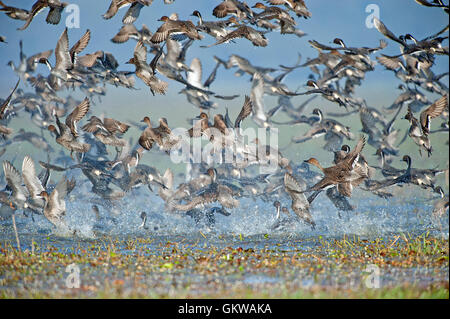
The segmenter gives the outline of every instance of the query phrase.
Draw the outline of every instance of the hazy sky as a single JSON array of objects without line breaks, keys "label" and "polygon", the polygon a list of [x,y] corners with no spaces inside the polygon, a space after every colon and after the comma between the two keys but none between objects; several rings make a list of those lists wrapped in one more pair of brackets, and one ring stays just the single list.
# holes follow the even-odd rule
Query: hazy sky
[{"label": "hazy sky", "polygon": [[[440,31],[448,22],[448,15],[438,8],[428,8],[418,5],[414,0],[373,0],[369,1],[353,0],[305,0],[312,15],[311,19],[295,18],[299,28],[308,34],[301,38],[291,35],[281,35],[277,32],[266,34],[270,44],[264,48],[255,47],[246,39],[239,39],[234,43],[201,49],[200,45],[213,43],[214,39],[206,35],[204,40],[194,42],[187,55],[187,64],[195,57],[201,58],[204,69],[204,80],[214,66],[214,54],[226,60],[232,54],[237,54],[249,59],[254,65],[276,67],[280,64],[291,65],[295,63],[300,52],[303,60],[317,56],[317,51],[310,46],[307,41],[313,39],[328,45],[335,37],[342,38],[348,46],[360,46],[375,47],[379,45],[379,39],[385,39],[389,46],[381,52],[385,54],[399,54],[399,48],[396,43],[385,38],[374,28],[366,28],[366,20],[370,12],[365,12],[368,5],[378,5],[380,18],[389,29],[397,35],[409,33],[420,39]],[[195,107],[187,103],[185,97],[177,94],[182,86],[169,79],[168,95],[154,97],[140,80],[136,79],[138,91],[107,86],[107,95],[95,106],[94,113],[106,111],[109,115],[124,119],[128,118],[139,119],[149,112],[154,117],[187,114],[192,117],[199,112]],[[55,26],[47,24],[45,20],[48,8],[37,15],[29,27],[23,31],[16,30],[25,22],[11,19],[0,12],[0,35],[6,36],[8,44],[0,43],[1,62],[0,67],[0,95],[6,97],[16,82],[16,75],[6,64],[10,59],[17,63],[19,58],[19,40],[23,40],[25,54],[29,56],[42,51],[55,48],[56,43],[64,29],[67,13],[63,13],[61,23]],[[80,7],[80,29],[69,29],[69,41],[72,46],[88,28],[92,31],[90,43],[83,53],[90,53],[100,50],[113,53],[120,63],[119,70],[134,70],[134,66],[125,64],[132,56],[136,42],[131,40],[124,44],[114,44],[110,40],[122,26],[122,18],[127,9],[121,9],[115,17],[109,20],[101,18],[111,2],[106,0],[71,0]],[[174,12],[179,14],[180,19],[190,19],[197,24],[197,18],[189,15],[196,9],[201,12],[205,20],[217,20],[212,15],[212,9],[221,2],[217,0],[176,0],[172,5],[165,5],[162,0],[155,0],[151,7],[144,7],[135,25],[139,30],[144,23],[154,32],[161,23],[156,19]],[[396,87],[400,83],[390,71],[386,71],[381,65],[377,65],[374,72],[368,72],[362,86],[356,90],[356,96],[365,98],[371,106],[377,107],[390,105],[395,97],[400,93]],[[217,100],[222,111],[225,106],[230,107],[230,114],[237,114],[242,103],[244,94],[249,94],[251,86],[248,75],[238,78],[234,74],[235,70],[221,70],[217,80],[212,85],[210,89],[220,94],[241,94],[240,98],[230,101]],[[310,69],[297,69],[286,78],[286,84],[293,90],[304,85],[310,73]],[[433,71],[437,74],[448,71],[448,57],[438,56]],[[6,4],[30,9],[34,0],[3,0]],[[186,122],[183,116],[168,123],[176,125]],[[43,65],[37,71],[47,76],[49,70]],[[321,98],[316,98],[318,105],[329,105]],[[304,98],[294,98],[294,104],[299,104]],[[27,90],[33,89],[21,83],[21,87]],[[254,5],[257,0],[248,0],[249,5]],[[54,54],[49,61],[54,64]],[[437,97],[430,94],[430,100]],[[334,112],[337,106],[330,106]],[[271,107],[269,98],[267,108]],[[443,45],[449,45],[447,39]]]}]

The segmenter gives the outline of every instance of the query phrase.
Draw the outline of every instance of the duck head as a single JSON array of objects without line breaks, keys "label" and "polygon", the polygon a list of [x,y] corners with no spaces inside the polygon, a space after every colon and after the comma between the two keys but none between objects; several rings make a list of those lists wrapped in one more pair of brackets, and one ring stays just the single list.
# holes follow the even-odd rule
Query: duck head
[{"label": "duck head", "polygon": [[384,152],[382,148],[381,147],[377,149],[374,155],[380,156],[384,155]]},{"label": "duck head", "polygon": [[50,125],[47,127],[48,131],[49,131],[54,134],[57,135],[58,135],[58,132],[55,126],[54,125]]},{"label": "duck head", "polygon": [[206,113],[202,112],[201,112],[199,116],[196,117],[196,119],[204,120],[208,120],[208,115]]},{"label": "duck head", "polygon": [[322,170],[324,169],[322,167],[316,158],[311,158],[309,159],[304,161],[304,162],[315,166]]},{"label": "duck head", "polygon": [[159,19],[157,20],[159,21],[166,22],[170,20],[169,17],[164,15],[165,16],[163,16]]},{"label": "duck head", "polygon": [[308,80],[306,84],[306,86],[316,88],[316,89],[319,88],[315,81],[311,80]]},{"label": "duck head", "polygon": [[349,153],[351,149],[350,149],[349,145],[344,144],[343,146],[342,144],[341,150],[347,153]]},{"label": "duck head", "polygon": [[323,114],[321,110],[317,108],[315,108],[312,112],[312,114],[317,116],[319,118],[319,122],[321,122],[323,118]]},{"label": "duck head", "polygon": [[412,35],[408,33],[408,34],[405,35],[404,38],[412,41],[415,43],[417,43],[417,41]]},{"label": "duck head", "polygon": [[402,161],[406,162],[408,166],[409,169],[411,166],[411,157],[408,155],[404,155],[402,159]]},{"label": "duck head", "polygon": [[240,25],[239,21],[235,18],[237,17],[231,16],[227,21],[228,24],[231,24]]},{"label": "duck head", "polygon": [[136,64],[136,61],[134,57],[129,60],[130,61],[125,62],[125,64]]},{"label": "duck head", "polygon": [[256,8],[265,10],[266,8],[266,7],[263,3],[259,2],[258,2],[253,6],[252,7],[252,8]]},{"label": "duck head", "polygon": [[214,181],[215,183],[217,176],[217,172],[215,168],[209,168],[207,171],[207,176],[208,174],[211,178],[213,183]]},{"label": "duck head", "polygon": [[279,201],[275,201],[273,204],[273,206],[277,208],[278,210],[281,206],[281,203]]},{"label": "duck head", "polygon": [[151,122],[149,117],[147,116],[146,116],[140,121],[144,123],[145,123],[150,126],[151,126]]},{"label": "duck head", "polygon": [[13,210],[16,210],[16,206],[10,201],[9,203],[9,207]]},{"label": "duck head", "polygon": [[343,47],[345,47],[345,44],[343,40],[339,38],[335,38],[333,41],[333,43],[334,43]]},{"label": "duck head", "polygon": [[200,18],[201,18],[201,13],[197,10],[196,10],[190,15],[192,16],[196,16]]},{"label": "duck head", "polygon": [[49,197],[48,193],[46,191],[42,191],[36,196],[42,198],[46,201],[48,201]]},{"label": "duck head", "polygon": [[445,195],[444,191],[441,186],[436,186],[434,189],[435,192],[439,194],[442,199]]},{"label": "duck head", "polygon": [[410,108],[411,107],[408,107],[408,111],[406,115],[405,115],[403,119],[405,119],[411,121],[412,121],[413,117],[413,114]]}]

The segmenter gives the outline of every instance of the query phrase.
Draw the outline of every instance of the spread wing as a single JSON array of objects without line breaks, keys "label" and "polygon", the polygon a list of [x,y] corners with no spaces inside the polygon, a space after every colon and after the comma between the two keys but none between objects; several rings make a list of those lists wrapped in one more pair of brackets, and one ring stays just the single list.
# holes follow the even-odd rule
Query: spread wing
[{"label": "spread wing", "polygon": [[247,117],[251,114],[253,108],[253,104],[249,96],[245,95],[245,100],[241,110],[236,119],[234,127],[236,128],[240,127],[240,123]]},{"label": "spread wing", "polygon": [[67,116],[65,123],[70,129],[73,135],[73,136],[78,137],[78,133],[76,125],[86,114],[89,110],[90,103],[88,98],[86,97],[72,112],[72,113]]},{"label": "spread wing", "polygon": [[72,58],[72,60],[75,60],[76,55],[83,51],[87,46],[90,40],[90,30],[88,29],[84,35],[74,44],[70,50],[70,55]]},{"label": "spread wing", "polygon": [[200,61],[198,58],[194,58],[191,63],[190,66],[190,71],[187,72],[187,82],[193,86],[199,88],[203,88],[203,85],[201,80],[202,78],[202,66]]},{"label": "spread wing", "polygon": [[39,0],[33,4],[31,11],[29,14],[25,24],[20,28],[17,29],[19,30],[23,30],[27,28],[30,24],[35,16],[41,11],[47,7],[49,5],[44,1]]},{"label": "spread wing", "polygon": [[11,189],[13,193],[13,196],[20,201],[26,201],[27,194],[27,190],[26,189],[22,184],[22,179],[19,172],[17,170],[9,161],[3,161],[3,168],[5,176],[6,181],[8,185]]},{"label": "spread wing", "polygon": [[110,5],[107,11],[103,16],[104,19],[109,19],[111,18],[118,12],[118,8],[117,4],[118,0],[112,0]]},{"label": "spread wing", "polygon": [[58,5],[50,6],[50,9],[48,14],[46,18],[46,22],[50,24],[56,25],[60,22],[61,18],[61,14],[64,9],[64,6],[61,4]]},{"label": "spread wing", "polygon": [[133,24],[126,24],[122,26],[122,27],[119,31],[111,40],[112,42],[117,43],[122,43],[128,41],[130,35],[134,35],[134,36],[138,37],[139,34],[137,29],[136,28]]},{"label": "spread wing", "polygon": [[427,136],[430,130],[430,120],[440,115],[443,111],[448,105],[448,95],[445,95],[436,101],[426,109],[420,113],[420,121],[422,128],[424,134]]},{"label": "spread wing", "polygon": [[70,54],[69,53],[69,44],[67,28],[65,28],[65,29],[57,43],[55,50],[55,56],[56,60],[55,65],[56,68],[60,68],[66,70],[72,67],[72,63]]},{"label": "spread wing", "polygon": [[359,158],[359,156],[364,147],[366,143],[366,138],[363,136],[361,136],[357,144],[354,149],[350,151],[341,163],[344,163],[349,166],[353,168],[356,164]]},{"label": "spread wing", "polygon": [[394,41],[399,43],[403,46],[406,46],[404,41],[401,40],[396,36],[376,17],[374,17],[373,20],[374,25],[378,31],[386,37]]},{"label": "spread wing", "polygon": [[127,11],[122,20],[123,23],[126,24],[134,23],[139,16],[140,12],[144,5],[138,2],[134,2]]},{"label": "spread wing", "polygon": [[134,50],[134,58],[140,62],[145,62],[146,64],[147,54],[147,50],[145,46],[142,41],[138,41]]},{"label": "spread wing", "polygon": [[22,175],[25,185],[28,190],[30,195],[34,198],[35,197],[43,191],[45,190],[36,174],[34,162],[30,156],[25,156],[22,166]]},{"label": "spread wing", "polygon": [[7,107],[8,107],[12,97],[20,82],[20,77],[16,84],[13,90],[7,98],[3,103],[0,108],[0,119],[2,119],[5,111]]}]

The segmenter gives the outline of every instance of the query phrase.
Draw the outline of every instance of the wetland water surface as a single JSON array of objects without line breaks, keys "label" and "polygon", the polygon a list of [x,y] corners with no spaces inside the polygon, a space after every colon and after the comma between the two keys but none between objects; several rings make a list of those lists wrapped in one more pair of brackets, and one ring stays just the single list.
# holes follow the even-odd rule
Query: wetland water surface
[{"label": "wetland water surface", "polygon": [[[58,297],[62,296],[109,297],[261,297],[265,298],[290,297],[448,297],[448,215],[438,220],[431,217],[433,199],[417,197],[408,202],[397,199],[383,200],[373,197],[352,199],[360,204],[354,212],[341,212],[341,218],[326,197],[313,203],[312,212],[317,224],[315,229],[295,220],[287,221],[284,226],[275,230],[270,229],[275,221],[275,210],[271,203],[245,198],[238,209],[231,210],[231,216],[216,215],[214,226],[201,219],[198,224],[189,216],[166,213],[162,201],[145,190],[137,190],[130,196],[134,199],[101,206],[99,216],[94,215],[89,202],[68,201],[66,220],[76,235],[54,233],[51,225],[41,216],[26,217],[19,213],[16,217],[22,253],[18,252],[11,219],[2,221],[0,243],[0,294],[4,297]],[[140,215],[145,210],[148,218],[144,229]],[[73,275],[79,276],[79,288],[73,288]]]}]

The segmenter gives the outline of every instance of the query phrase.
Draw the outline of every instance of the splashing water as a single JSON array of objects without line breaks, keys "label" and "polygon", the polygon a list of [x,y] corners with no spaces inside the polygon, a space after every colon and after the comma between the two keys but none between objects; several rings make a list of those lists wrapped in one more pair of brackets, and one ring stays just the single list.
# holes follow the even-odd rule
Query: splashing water
[{"label": "splashing water", "polygon": [[[128,236],[145,237],[150,235],[161,236],[174,236],[181,235],[188,238],[206,234],[211,238],[222,236],[253,236],[270,234],[285,238],[326,236],[330,238],[355,235],[370,238],[401,233],[411,233],[418,234],[426,232],[448,238],[449,228],[448,217],[441,217],[439,221],[432,217],[433,200],[421,197],[418,192],[407,201],[395,197],[388,200],[380,199],[374,196],[355,195],[351,200],[358,207],[352,212],[339,212],[325,195],[320,194],[311,207],[311,213],[316,223],[315,230],[297,219],[291,211],[291,217],[284,216],[280,218],[287,220],[283,227],[272,229],[275,222],[275,209],[272,202],[266,202],[258,198],[241,198],[239,207],[229,211],[231,216],[214,215],[215,222],[212,226],[202,220],[198,223],[192,218],[184,213],[170,212],[166,210],[164,201],[154,193],[150,193],[147,188],[133,189],[124,199],[112,202],[103,200],[94,195],[87,195],[90,184],[86,183],[77,187],[67,200],[65,221],[69,229],[56,229],[41,215],[26,216],[18,212],[16,220],[20,232],[28,235],[39,234],[51,234],[59,237],[89,239],[95,239],[97,234],[119,237]],[[12,227],[8,227],[11,221],[1,221],[6,237],[12,236]],[[147,216],[146,226],[142,228],[141,212],[146,212]],[[97,217],[92,208],[93,203],[99,207],[99,214]],[[282,205],[289,207],[291,201],[281,198]],[[86,198],[83,202],[76,198]]]}]

